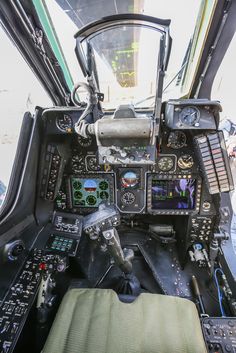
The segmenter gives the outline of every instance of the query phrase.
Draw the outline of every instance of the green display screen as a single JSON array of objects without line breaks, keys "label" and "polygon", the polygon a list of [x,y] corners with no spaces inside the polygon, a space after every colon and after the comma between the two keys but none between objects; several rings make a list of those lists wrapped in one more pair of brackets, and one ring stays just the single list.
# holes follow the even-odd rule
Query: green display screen
[{"label": "green display screen", "polygon": [[110,190],[109,181],[105,179],[101,178],[71,178],[72,192],[73,207],[98,207],[101,202],[110,202]]}]

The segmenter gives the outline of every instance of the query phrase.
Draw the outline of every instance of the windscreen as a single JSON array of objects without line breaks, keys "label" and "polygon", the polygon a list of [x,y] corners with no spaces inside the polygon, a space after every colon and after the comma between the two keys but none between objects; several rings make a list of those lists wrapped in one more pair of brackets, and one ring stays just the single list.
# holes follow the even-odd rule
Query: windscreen
[{"label": "windscreen", "polygon": [[[197,20],[197,16],[204,10],[207,2],[206,12],[209,20],[214,1],[208,2],[204,0],[180,0],[176,1],[170,0],[121,0],[117,1],[101,0],[97,1],[87,0],[44,0],[43,3],[53,29],[62,50],[74,83],[85,80],[78,64],[74,50],[75,46],[74,36],[83,26],[107,16],[116,14],[133,13],[143,14],[164,19],[171,19],[170,33],[173,40],[168,68],[164,80],[164,95],[162,99],[177,98],[185,93],[180,91],[181,85],[176,86],[178,73],[181,68],[192,38]],[[103,108],[117,108],[119,102],[135,102],[135,108],[153,108],[155,103],[156,69],[159,40],[159,33],[143,28],[134,29],[121,27],[116,29],[112,35],[109,31],[95,38],[93,44],[99,44],[95,52],[100,84],[100,92],[105,94]],[[208,27],[205,22],[199,39],[204,40],[203,35]],[[44,27],[50,41],[51,37],[46,23]],[[36,8],[39,1],[33,0]],[[40,18],[41,11],[39,7],[38,12]],[[186,94],[189,86],[185,86]],[[187,82],[191,84],[191,77]],[[54,48],[56,54],[58,48]],[[109,49],[108,43],[112,45]],[[144,86],[141,88],[141,81]]]},{"label": "windscreen", "polygon": [[117,106],[121,104],[134,104],[149,96],[156,95],[156,82],[158,62],[160,35],[158,31],[148,29],[148,28],[131,25],[116,27],[102,32],[89,40],[89,44],[93,49],[98,78],[100,91],[104,93],[105,97],[103,104],[106,108]]}]

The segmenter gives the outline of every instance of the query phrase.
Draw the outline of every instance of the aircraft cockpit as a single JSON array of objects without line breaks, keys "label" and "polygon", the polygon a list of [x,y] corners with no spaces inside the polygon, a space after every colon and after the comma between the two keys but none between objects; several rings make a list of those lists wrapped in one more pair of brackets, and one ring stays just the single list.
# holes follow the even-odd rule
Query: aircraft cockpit
[{"label": "aircraft cockpit", "polygon": [[[0,213],[0,352],[69,353],[182,352],[196,353],[211,352],[236,352],[236,256],[233,249],[230,225],[233,214],[230,196],[235,188],[223,131],[219,127],[222,108],[220,101],[211,99],[211,87],[215,74],[235,30],[236,3],[229,1],[202,1],[196,25],[179,70],[172,80],[166,83],[173,45],[171,20],[148,15],[141,11],[131,11],[124,3],[121,11],[100,16],[101,4],[97,1],[97,17],[78,26],[78,22],[86,16],[80,1],[13,1],[0,3],[0,14],[3,27],[46,87],[55,104],[48,107],[36,106],[34,114],[25,113],[18,148],[18,161]],[[72,80],[68,70],[67,52],[61,52],[68,31],[66,23],[70,20],[77,28],[71,40],[74,44],[73,70],[83,78]],[[174,94],[166,98],[170,86],[176,78],[179,88],[189,87],[188,93]],[[61,34],[61,43],[57,42]]]}]

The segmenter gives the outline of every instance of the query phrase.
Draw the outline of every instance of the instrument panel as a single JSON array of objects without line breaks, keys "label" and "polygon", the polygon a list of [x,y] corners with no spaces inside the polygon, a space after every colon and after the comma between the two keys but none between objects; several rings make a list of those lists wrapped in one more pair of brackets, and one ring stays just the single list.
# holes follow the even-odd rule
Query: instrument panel
[{"label": "instrument panel", "polygon": [[[174,146],[169,145],[170,138],[170,134],[175,134],[175,130],[170,132],[168,128],[164,128],[163,135],[162,147],[160,151],[157,155],[157,161],[155,166],[121,166],[99,165],[98,161],[96,141],[92,138],[88,139],[81,138],[73,134],[70,135],[71,143],[71,155],[67,163],[64,174],[62,185],[55,201],[56,209],[65,211],[66,210],[81,214],[85,214],[90,212],[99,206],[101,202],[115,203],[121,214],[140,214],[144,213],[155,214],[168,214],[168,208],[172,213],[179,214],[186,214],[197,212],[199,204],[199,199],[197,202],[197,193],[195,189],[191,197],[193,198],[191,207],[173,207],[173,204],[168,203],[164,207],[164,201],[155,206],[150,206],[149,191],[152,187],[149,183],[150,177],[154,175],[165,183],[169,180],[176,178],[181,181],[179,187],[187,180],[190,181],[194,172],[195,185],[199,176],[197,174],[198,169],[197,165],[194,161],[193,147],[188,132],[183,132],[184,136],[184,144],[176,142]],[[162,184],[162,193],[168,185]],[[178,141],[179,134],[176,135],[175,140]],[[177,195],[174,195],[175,201],[177,200]]]},{"label": "instrument panel", "polygon": [[57,195],[51,199],[57,210],[85,214],[92,212],[103,202],[115,203],[121,214],[134,214],[166,215],[170,214],[183,215],[196,214],[200,212],[210,213],[212,208],[202,210],[201,204],[211,203],[211,198],[207,190],[203,176],[199,166],[199,157],[194,143],[195,137],[207,131],[214,130],[217,124],[217,115],[220,109],[219,104],[202,101],[197,105],[196,100],[170,101],[166,104],[165,113],[161,121],[159,143],[156,147],[156,163],[152,165],[99,164],[98,148],[95,137],[84,138],[74,133],[74,125],[83,111],[76,108],[53,109],[45,111],[43,115],[44,125],[47,138],[45,151],[50,143],[56,145],[60,134],[60,149],[64,141],[69,151]]}]

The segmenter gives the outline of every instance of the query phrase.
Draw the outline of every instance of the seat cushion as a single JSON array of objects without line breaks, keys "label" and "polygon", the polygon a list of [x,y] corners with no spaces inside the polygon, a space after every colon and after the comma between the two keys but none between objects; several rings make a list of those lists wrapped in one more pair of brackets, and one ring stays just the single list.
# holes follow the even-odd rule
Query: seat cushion
[{"label": "seat cushion", "polygon": [[42,353],[175,353],[206,353],[206,349],[202,334],[200,323],[195,305],[189,300],[175,297],[153,294],[142,294],[132,303],[122,303],[114,291],[107,289],[70,289],[63,299]]}]

